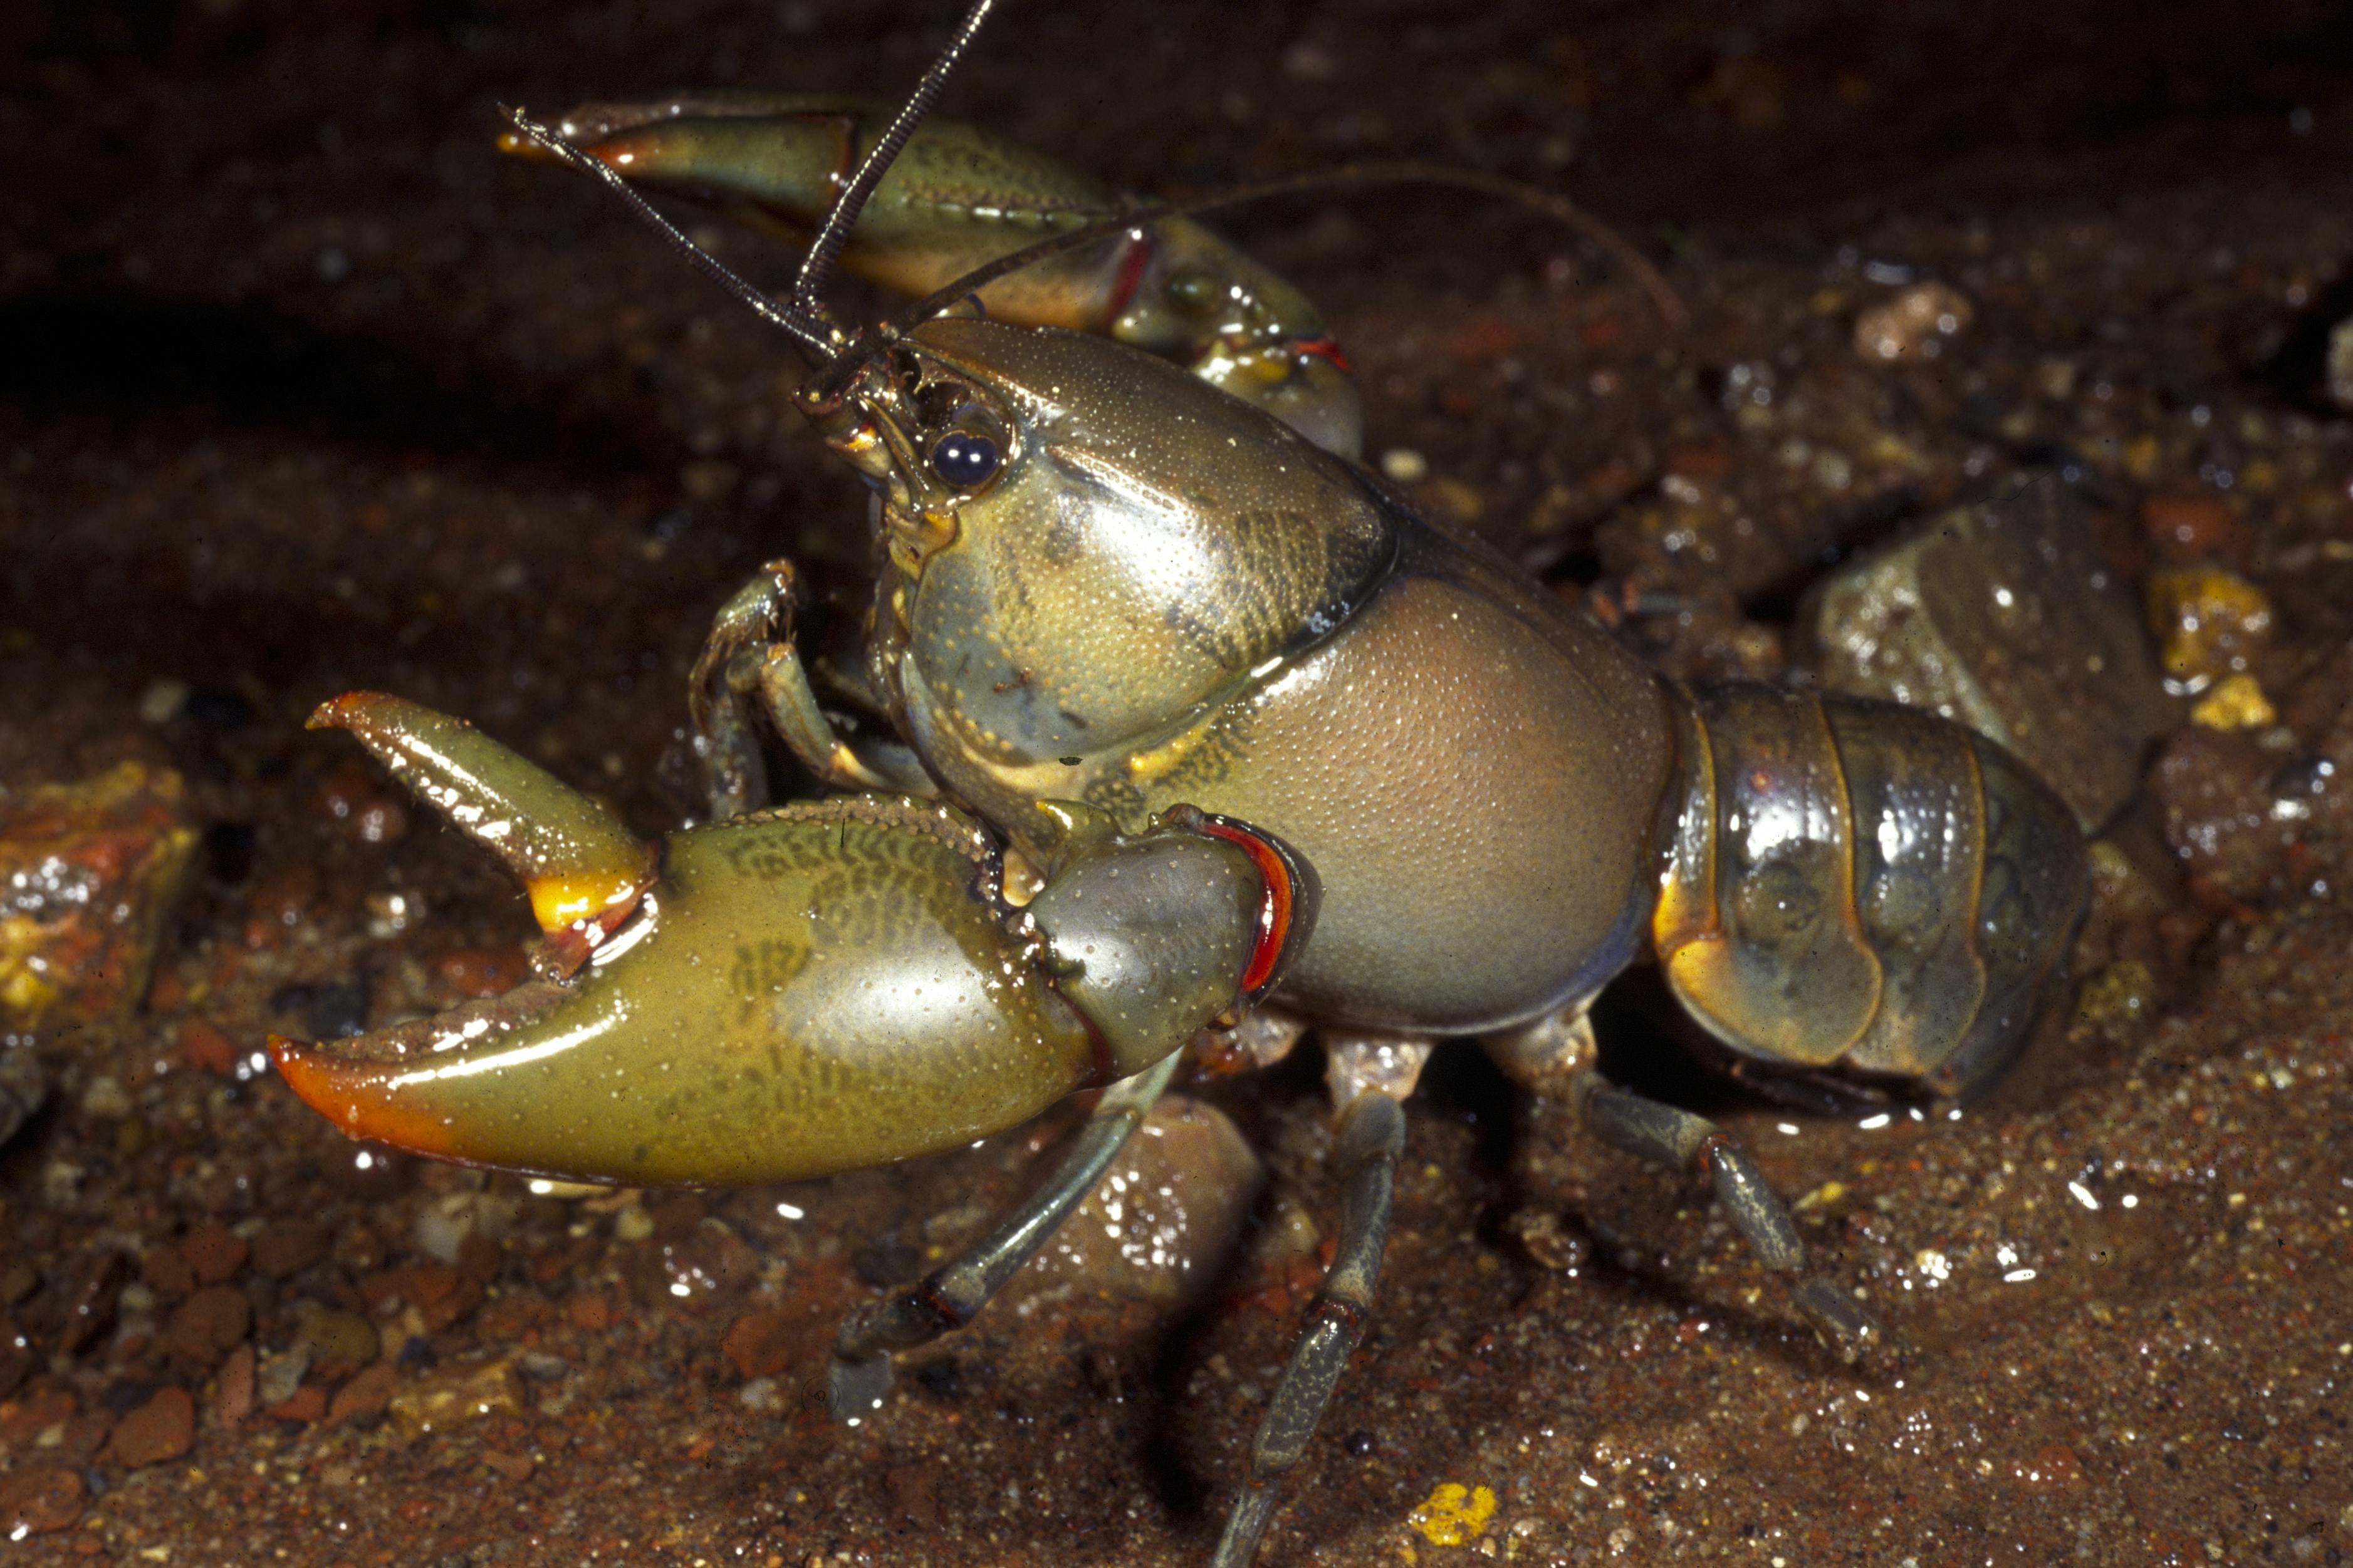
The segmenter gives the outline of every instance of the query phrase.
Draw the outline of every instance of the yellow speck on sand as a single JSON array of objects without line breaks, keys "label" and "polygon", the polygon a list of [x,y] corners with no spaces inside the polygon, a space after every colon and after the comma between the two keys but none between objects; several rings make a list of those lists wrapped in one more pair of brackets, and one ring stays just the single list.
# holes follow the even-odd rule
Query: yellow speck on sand
[{"label": "yellow speck on sand", "polygon": [[2209,728],[2222,731],[2266,728],[2276,721],[2276,713],[2257,681],[2251,675],[2237,673],[2225,677],[2191,709],[2192,721]]},{"label": "yellow speck on sand", "polygon": [[1483,1486],[1469,1488],[1454,1483],[1442,1483],[1409,1517],[1408,1523],[1435,1545],[1463,1545],[1476,1537],[1494,1513],[1497,1506],[1494,1492]]}]

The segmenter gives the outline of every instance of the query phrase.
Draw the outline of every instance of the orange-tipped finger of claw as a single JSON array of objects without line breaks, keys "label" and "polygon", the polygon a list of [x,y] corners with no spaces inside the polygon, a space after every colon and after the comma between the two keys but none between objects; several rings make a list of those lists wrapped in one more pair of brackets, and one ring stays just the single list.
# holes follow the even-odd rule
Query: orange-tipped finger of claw
[{"label": "orange-tipped finger of claw", "polygon": [[467,1158],[447,1119],[401,1106],[384,1066],[340,1058],[331,1050],[314,1044],[273,1035],[267,1042],[281,1077],[304,1102],[329,1119],[346,1136],[380,1142],[421,1154],[448,1159]]}]

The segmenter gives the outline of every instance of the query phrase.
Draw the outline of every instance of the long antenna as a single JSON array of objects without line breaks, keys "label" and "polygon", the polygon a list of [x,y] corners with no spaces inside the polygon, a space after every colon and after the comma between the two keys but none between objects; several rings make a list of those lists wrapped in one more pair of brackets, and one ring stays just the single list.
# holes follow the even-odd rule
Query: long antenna
[{"label": "long antenna", "polygon": [[797,299],[782,306],[691,240],[655,209],[615,169],[575,146],[516,107],[501,106],[508,120],[538,148],[578,171],[598,179],[685,258],[768,322],[793,337],[814,364],[828,363],[846,338],[818,301]]},{"label": "long antenna", "polygon": [[811,245],[795,285],[792,300],[797,308],[816,308],[833,265],[860,212],[904,144],[925,116],[952,71],[970,47],[996,0],[976,0],[952,40],[934,62],[834,204]]},{"label": "long antenna", "polygon": [[892,328],[901,331],[935,315],[1000,278],[1047,258],[1173,216],[1192,216],[1273,197],[1332,188],[1360,188],[1399,184],[1419,184],[1465,189],[1513,202],[1569,227],[1599,244],[1633,275],[1669,329],[1681,331],[1689,313],[1672,286],[1647,258],[1610,226],[1558,194],[1488,172],[1421,162],[1379,162],[1273,178],[1183,204],[1147,202],[1033,243],[987,262],[892,317]]}]

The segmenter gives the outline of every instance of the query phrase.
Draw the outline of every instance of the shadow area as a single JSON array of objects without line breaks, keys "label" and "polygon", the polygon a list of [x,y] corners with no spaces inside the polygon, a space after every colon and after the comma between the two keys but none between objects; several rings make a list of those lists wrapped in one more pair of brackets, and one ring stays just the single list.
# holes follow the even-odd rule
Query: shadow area
[{"label": "shadow area", "polygon": [[505,467],[557,468],[575,479],[638,474],[675,465],[679,449],[657,423],[628,423],[598,414],[587,399],[516,379],[469,361],[456,346],[441,354],[377,339],[338,336],[272,310],[121,293],[60,290],[0,299],[0,407],[12,405],[33,423],[91,415],[136,419],[177,411],[209,412],[233,424],[272,426],[363,446],[433,453]]}]

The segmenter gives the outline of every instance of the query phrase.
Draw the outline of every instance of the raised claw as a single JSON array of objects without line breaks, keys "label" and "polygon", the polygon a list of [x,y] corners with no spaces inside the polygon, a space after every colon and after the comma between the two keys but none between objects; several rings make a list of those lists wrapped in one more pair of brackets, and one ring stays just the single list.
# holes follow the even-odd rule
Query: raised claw
[{"label": "raised claw", "polygon": [[[1108,240],[1039,261],[986,285],[979,297],[991,318],[1018,325],[1059,327],[1103,334],[1180,363],[1232,395],[1261,406],[1324,448],[1355,458],[1361,447],[1361,406],[1342,355],[1315,309],[1293,285],[1187,217],[1166,216]],[[582,104],[558,120],[557,132],[636,184],[711,205],[804,243],[896,106],[835,95],[695,92],[647,102]],[[1048,235],[1119,216],[1130,198],[1045,154],[967,124],[930,118],[915,132],[862,211],[839,259],[849,271],[906,293],[926,296],[989,262]],[[501,150],[533,158],[548,154],[512,132],[499,138]]]},{"label": "raised claw", "polygon": [[1245,827],[1184,811],[1134,838],[1098,826],[1072,839],[1028,910],[1003,902],[996,842],[968,818],[938,805],[898,797],[838,797],[687,830],[653,847],[631,838],[601,807],[468,725],[398,699],[360,693],[327,706],[316,721],[353,730],[422,797],[522,874],[545,921],[575,908],[539,889],[627,887],[628,913],[575,968],[449,1012],[326,1046],[273,1038],[280,1072],[300,1095],[347,1132],[447,1159],[543,1174],[648,1184],[744,1183],[810,1177],[955,1146],[1019,1123],[1071,1090],[1134,1073],[1176,1050],[1199,1028],[1263,989],[1312,921],[1312,891],[1282,847]]},{"label": "raised claw", "polygon": [[604,805],[481,734],[467,722],[385,693],[354,692],[324,703],[311,715],[306,727],[343,729],[359,740],[385,766],[460,831],[499,857],[523,882],[558,972],[569,973],[632,913],[655,876],[655,847],[633,837]]}]

